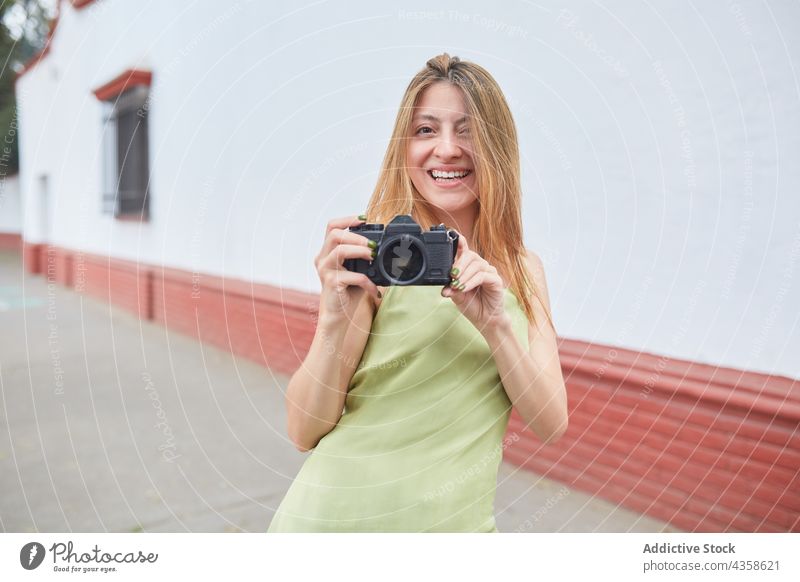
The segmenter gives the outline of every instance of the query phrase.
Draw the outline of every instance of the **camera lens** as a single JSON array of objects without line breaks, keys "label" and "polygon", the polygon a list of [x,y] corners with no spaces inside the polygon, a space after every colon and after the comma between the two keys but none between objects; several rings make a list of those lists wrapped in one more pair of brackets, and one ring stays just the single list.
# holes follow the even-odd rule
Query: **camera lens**
[{"label": "camera lens", "polygon": [[384,272],[393,284],[409,284],[421,276],[425,267],[424,255],[416,238],[406,233],[382,246],[381,251],[380,263]]}]

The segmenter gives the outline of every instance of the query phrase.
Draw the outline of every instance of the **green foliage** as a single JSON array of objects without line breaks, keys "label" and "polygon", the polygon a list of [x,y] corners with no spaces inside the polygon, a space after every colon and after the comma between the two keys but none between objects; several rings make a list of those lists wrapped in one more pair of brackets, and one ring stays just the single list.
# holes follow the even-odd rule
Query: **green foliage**
[{"label": "green foliage", "polygon": [[18,122],[16,114],[16,103],[13,102],[8,104],[0,110],[0,126],[3,132],[3,137],[0,141],[0,178],[17,174],[19,170],[18,133]]},{"label": "green foliage", "polygon": [[40,0],[0,0],[0,177],[16,174],[19,168],[18,147],[18,122],[16,111],[15,80],[18,72],[26,63],[43,49],[48,39],[51,16]]}]

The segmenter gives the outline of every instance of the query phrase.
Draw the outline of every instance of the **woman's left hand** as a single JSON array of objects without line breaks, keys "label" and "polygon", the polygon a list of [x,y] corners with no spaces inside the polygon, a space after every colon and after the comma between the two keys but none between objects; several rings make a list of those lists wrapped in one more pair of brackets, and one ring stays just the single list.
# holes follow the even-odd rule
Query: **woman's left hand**
[{"label": "woman's left hand", "polygon": [[504,298],[505,286],[496,268],[491,265],[476,252],[470,250],[465,237],[459,233],[458,246],[451,274],[453,281],[450,286],[445,286],[441,294],[445,297],[451,297],[452,301],[465,317],[482,333],[501,322],[506,315]]}]

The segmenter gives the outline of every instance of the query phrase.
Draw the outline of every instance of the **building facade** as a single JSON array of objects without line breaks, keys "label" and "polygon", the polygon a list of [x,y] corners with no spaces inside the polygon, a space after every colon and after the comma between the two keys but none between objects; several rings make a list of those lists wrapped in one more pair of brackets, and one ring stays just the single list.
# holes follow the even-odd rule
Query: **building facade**
[{"label": "building facade", "polygon": [[[569,435],[552,447],[540,447],[531,434],[506,452],[508,459],[689,530],[796,531],[800,497],[788,491],[800,466],[800,343],[797,274],[800,270],[800,176],[790,162],[800,154],[800,96],[791,66],[800,47],[782,42],[779,23],[798,17],[796,7],[769,8],[749,3],[697,7],[632,8],[625,23],[596,7],[514,4],[492,18],[480,2],[459,3],[458,8],[416,12],[366,2],[298,4],[286,2],[164,3],[155,10],[127,0],[62,1],[47,49],[26,67],[17,80],[20,126],[20,229],[25,268],[289,374],[298,367],[313,336],[319,282],[313,265],[328,219],[362,212],[374,185],[405,84],[429,57],[444,51],[478,62],[492,72],[505,92],[520,132],[526,244],[544,260],[569,394],[571,419]],[[727,483],[731,493],[685,496]]]}]

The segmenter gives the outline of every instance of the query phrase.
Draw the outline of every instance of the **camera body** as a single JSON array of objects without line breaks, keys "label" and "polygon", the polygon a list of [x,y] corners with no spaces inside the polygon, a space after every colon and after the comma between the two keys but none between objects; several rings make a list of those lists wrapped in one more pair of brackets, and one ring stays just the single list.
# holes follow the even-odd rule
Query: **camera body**
[{"label": "camera body", "polygon": [[344,268],[350,271],[366,274],[371,281],[379,286],[402,285],[448,285],[451,281],[450,273],[456,254],[459,234],[452,229],[448,230],[444,225],[433,226],[425,233],[410,215],[398,215],[384,228],[384,224],[366,224],[350,227],[349,231],[359,234],[377,243],[375,259],[371,261],[364,259],[345,259]]}]

